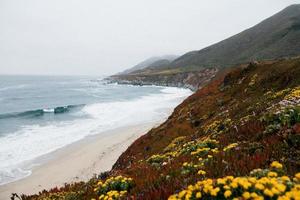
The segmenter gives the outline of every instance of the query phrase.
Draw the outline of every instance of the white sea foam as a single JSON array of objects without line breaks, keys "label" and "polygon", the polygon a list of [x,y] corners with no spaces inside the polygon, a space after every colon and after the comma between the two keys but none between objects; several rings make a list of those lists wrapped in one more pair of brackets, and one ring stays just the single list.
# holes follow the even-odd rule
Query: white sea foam
[{"label": "white sea foam", "polygon": [[80,140],[89,135],[97,134],[101,134],[101,132],[116,128],[148,122],[161,120],[167,117],[173,108],[177,105],[186,97],[192,93],[189,90],[176,88],[163,88],[161,94],[154,94],[142,97],[134,100],[92,104],[83,107],[81,111],[91,117],[84,119],[77,119],[72,121],[62,122],[54,122],[45,126],[35,125],[25,126],[20,130],[14,133],[1,138],[0,143],[0,185],[10,182],[31,174],[29,164],[33,164],[31,161],[39,157],[56,150],[76,141]]},{"label": "white sea foam", "polygon": [[43,109],[43,112],[48,113],[54,113],[54,109],[52,108],[53,109],[49,108],[45,108],[47,109]]}]

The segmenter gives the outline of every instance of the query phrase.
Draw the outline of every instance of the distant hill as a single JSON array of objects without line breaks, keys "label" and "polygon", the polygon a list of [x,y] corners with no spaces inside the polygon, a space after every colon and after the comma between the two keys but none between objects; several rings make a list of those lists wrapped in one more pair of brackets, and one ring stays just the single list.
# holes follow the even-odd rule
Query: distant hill
[{"label": "distant hill", "polygon": [[[291,5],[280,12],[265,20],[255,26],[229,38],[213,45],[198,51],[192,51],[187,53],[173,61],[168,67],[171,68],[189,67],[187,68],[210,67],[227,67],[251,61],[258,60],[275,59],[300,55],[300,4],[295,5]],[[249,12],[255,12],[254,10]]]},{"label": "distant hill", "polygon": [[[233,66],[246,63],[253,61],[270,60],[288,57],[292,57],[300,55],[300,4],[296,4],[288,7],[278,13],[263,21],[255,26],[244,31],[227,39],[200,50],[196,51],[192,51],[185,54],[170,62],[164,61],[162,60],[157,63],[158,59],[153,59],[142,67],[137,67],[131,68],[129,72],[147,73],[152,70],[179,69],[186,71],[190,71],[201,70],[205,68],[221,68]],[[129,73],[126,70],[124,74]]]},{"label": "distant hill", "polygon": [[300,56],[300,4],[290,6],[255,26],[227,39],[198,51],[191,51],[179,57],[174,60],[161,58],[159,59],[149,59],[130,69],[121,74],[115,75],[110,77],[110,81],[119,83],[144,85],[152,84],[178,86],[184,86],[195,90],[199,87],[208,82],[207,77],[212,78],[219,71],[227,67],[239,66],[254,61],[261,61],[295,57]]},{"label": "distant hill", "polygon": [[167,66],[173,61],[166,59],[160,59],[162,60],[158,60],[147,67],[147,68],[152,69],[158,68],[166,66]]},{"label": "distant hill", "polygon": [[133,67],[122,72],[119,74],[128,74],[134,71],[141,70],[146,68],[150,66],[156,66],[158,63],[159,65],[163,62],[167,62],[169,64],[179,56],[176,55],[164,55],[166,56],[152,57],[147,59],[139,63]]}]

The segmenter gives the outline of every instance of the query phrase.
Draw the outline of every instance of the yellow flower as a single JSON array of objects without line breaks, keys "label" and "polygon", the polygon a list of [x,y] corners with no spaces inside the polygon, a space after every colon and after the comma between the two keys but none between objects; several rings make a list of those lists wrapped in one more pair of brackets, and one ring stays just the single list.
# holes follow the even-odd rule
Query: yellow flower
[{"label": "yellow flower", "polygon": [[256,183],[255,186],[256,189],[260,190],[264,190],[265,187],[263,187],[265,186],[260,183]]},{"label": "yellow flower", "polygon": [[252,199],[256,200],[264,200],[264,197],[260,196],[258,196]]},{"label": "yellow flower", "polygon": [[217,148],[210,150],[214,153],[219,153],[219,152],[218,148]]},{"label": "yellow flower", "polygon": [[249,180],[249,182],[254,183],[252,184],[256,183],[257,179],[255,177],[251,177],[247,180]]},{"label": "yellow flower", "polygon": [[191,192],[188,192],[185,197],[185,200],[190,200],[190,199],[192,196]]},{"label": "yellow flower", "polygon": [[200,175],[205,175],[207,173],[203,170],[199,170],[198,173]]},{"label": "yellow flower", "polygon": [[230,186],[226,185],[225,185],[222,187],[226,190],[230,190]]},{"label": "yellow flower", "polygon": [[220,190],[219,188],[216,188],[210,191],[211,196],[217,196],[217,195]]},{"label": "yellow flower", "polygon": [[230,144],[224,148],[223,147],[223,151],[227,151],[238,146],[238,143],[234,143]]},{"label": "yellow flower", "polygon": [[267,189],[265,189],[264,192],[265,195],[271,197],[273,197],[273,194],[271,190]]},{"label": "yellow flower", "polygon": [[300,172],[296,174],[295,173],[295,177],[299,182],[300,180]]},{"label": "yellow flower", "polygon": [[251,183],[250,183],[247,181],[242,181],[241,183],[242,187],[246,190],[250,187],[251,187]]},{"label": "yellow flower", "polygon": [[224,194],[225,197],[227,198],[231,196],[232,194],[233,193],[229,190],[226,190]]},{"label": "yellow flower", "polygon": [[239,185],[235,182],[231,182],[233,183],[230,183],[230,186],[233,188],[237,188],[238,186]]},{"label": "yellow flower", "polygon": [[274,168],[281,169],[282,169],[283,165],[282,167],[282,164],[277,161],[273,161],[275,162],[272,162],[270,166]]},{"label": "yellow flower", "polygon": [[244,197],[242,198],[249,199],[251,196],[249,192],[244,192],[242,196]]},{"label": "yellow flower", "polygon": [[127,193],[127,191],[121,191],[120,194],[123,195]]},{"label": "yellow flower", "polygon": [[287,176],[283,176],[280,178],[284,181],[290,181],[290,178]]},{"label": "yellow flower", "polygon": [[226,184],[226,180],[222,178],[218,178],[217,180],[217,184],[220,184],[225,185]]},{"label": "yellow flower", "polygon": [[186,190],[184,190],[180,192],[178,196],[180,197],[178,198],[183,198],[185,196],[186,192]]},{"label": "yellow flower", "polygon": [[202,197],[201,192],[197,192],[196,194],[196,198],[201,198]]},{"label": "yellow flower", "polygon": [[[192,198],[200,199],[204,197],[210,199],[215,199],[221,197],[221,198],[237,200],[241,199],[250,200],[262,200],[266,199],[291,200],[300,200],[300,173],[297,173],[292,181],[288,176],[277,177],[277,172],[270,171],[266,175],[259,178],[254,177],[250,175],[250,176],[235,177],[231,176],[215,179],[206,179],[198,182],[194,185],[190,185],[187,189],[169,197],[169,200],[189,200]],[[274,161],[271,167],[279,169],[280,165]],[[222,187],[222,192],[223,197],[219,196]],[[235,198],[235,195],[240,194],[241,191],[241,196]]]},{"label": "yellow flower", "polygon": [[277,177],[277,173],[275,172],[271,172],[273,171],[269,172],[268,172],[267,176],[270,177]]},{"label": "yellow flower", "polygon": [[278,195],[280,193],[274,186],[273,188],[272,186],[271,191],[273,194],[274,195]]},{"label": "yellow flower", "polygon": [[189,185],[188,187],[188,191],[193,191],[194,190],[194,186],[193,185]]},{"label": "yellow flower", "polygon": [[103,184],[102,181],[100,181],[96,184],[98,185],[102,185]]},{"label": "yellow flower", "polygon": [[284,192],[286,190],[286,186],[283,184],[277,184],[276,187],[280,192]]},{"label": "yellow flower", "polygon": [[257,198],[258,196],[258,194],[254,192],[253,192],[250,194],[251,198]]}]

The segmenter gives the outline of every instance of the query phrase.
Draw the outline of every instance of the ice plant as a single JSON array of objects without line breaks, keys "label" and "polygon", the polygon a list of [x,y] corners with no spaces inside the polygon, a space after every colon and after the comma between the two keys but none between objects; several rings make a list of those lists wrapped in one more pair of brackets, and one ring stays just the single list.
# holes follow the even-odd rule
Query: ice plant
[{"label": "ice plant", "polygon": [[98,182],[94,189],[94,190],[97,194],[99,196],[99,200],[106,200],[119,199],[119,198],[124,196],[133,186],[133,180],[134,179],[121,176],[116,176],[118,177],[112,177],[107,179],[105,182],[99,181]]},{"label": "ice plant", "polygon": [[[214,179],[206,179],[199,181],[194,185],[190,185],[185,189],[178,193],[170,196],[168,200],[178,200],[209,199],[213,200],[232,199],[252,199],[256,200],[271,199],[278,199],[282,200],[289,199],[293,199],[295,200],[300,199],[300,173],[297,173],[294,177],[292,182],[288,176],[283,176],[279,177],[276,172],[269,171],[267,175],[262,177],[250,176],[239,177],[227,176],[222,178]],[[282,168],[282,164],[276,161],[271,164],[271,167]]]}]

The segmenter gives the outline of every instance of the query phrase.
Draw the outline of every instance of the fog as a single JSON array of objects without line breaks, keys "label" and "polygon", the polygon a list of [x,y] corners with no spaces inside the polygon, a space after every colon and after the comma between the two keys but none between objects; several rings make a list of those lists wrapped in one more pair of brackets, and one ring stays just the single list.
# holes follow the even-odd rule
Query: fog
[{"label": "fog", "polygon": [[250,1],[232,0],[0,0],[0,74],[22,74],[71,75],[106,75],[116,73],[132,66],[149,57],[170,54],[180,55],[192,50],[197,50],[224,39],[256,24],[293,3],[300,3],[300,0],[254,0]]}]

